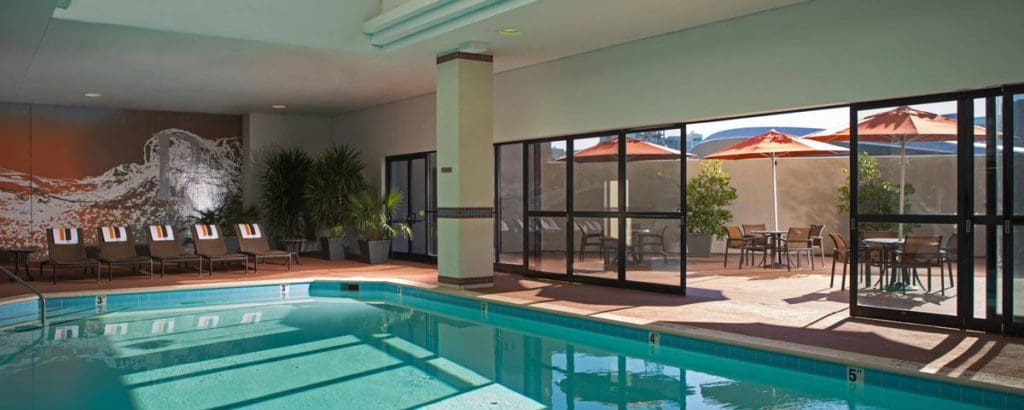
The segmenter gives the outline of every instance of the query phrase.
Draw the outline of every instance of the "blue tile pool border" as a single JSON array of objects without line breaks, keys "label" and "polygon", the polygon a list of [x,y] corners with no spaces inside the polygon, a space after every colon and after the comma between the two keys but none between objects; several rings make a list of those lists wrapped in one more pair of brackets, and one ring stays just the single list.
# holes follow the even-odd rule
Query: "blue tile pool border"
[{"label": "blue tile pool border", "polygon": [[[708,340],[697,336],[683,335],[661,329],[652,329],[599,319],[582,317],[430,290],[387,282],[343,280],[335,281],[313,280],[304,282],[288,282],[248,285],[206,287],[145,292],[117,292],[47,298],[47,313],[51,321],[67,320],[101,312],[128,309],[160,309],[190,307],[206,305],[307,299],[311,297],[337,297],[347,292],[365,299],[375,299],[402,304],[419,301],[487,312],[528,321],[532,321],[649,344],[652,332],[657,333],[659,346],[729,358],[812,375],[847,381],[849,369],[861,366],[740,345],[730,342]],[[953,400],[961,403],[993,408],[1015,409],[1024,407],[1024,395],[863,366],[863,384]],[[20,298],[0,304],[0,328],[38,320],[39,304],[35,298]],[[97,307],[97,296],[106,297],[105,305]],[[287,293],[281,285],[287,285]]]}]

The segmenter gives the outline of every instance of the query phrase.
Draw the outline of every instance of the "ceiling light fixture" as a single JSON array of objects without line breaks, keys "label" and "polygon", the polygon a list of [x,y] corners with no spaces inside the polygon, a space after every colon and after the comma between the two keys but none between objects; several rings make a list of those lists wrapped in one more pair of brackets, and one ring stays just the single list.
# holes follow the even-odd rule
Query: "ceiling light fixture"
[{"label": "ceiling light fixture", "polygon": [[94,98],[102,97],[102,94],[98,92],[87,92],[83,94],[85,97]]},{"label": "ceiling light fixture", "polygon": [[287,108],[287,106],[282,104],[274,104],[276,105],[272,105],[271,108],[276,109],[283,109]]},{"label": "ceiling light fixture", "polygon": [[499,34],[505,36],[516,36],[521,34],[520,30],[515,28],[503,28],[499,30],[498,31]]}]

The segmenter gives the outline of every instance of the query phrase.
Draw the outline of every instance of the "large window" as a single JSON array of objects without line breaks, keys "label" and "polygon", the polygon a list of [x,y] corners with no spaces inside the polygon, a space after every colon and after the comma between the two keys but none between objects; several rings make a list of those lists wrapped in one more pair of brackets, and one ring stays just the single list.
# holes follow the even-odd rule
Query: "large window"
[{"label": "large window", "polygon": [[[681,145],[681,127],[638,132],[619,132],[534,142],[503,144],[496,147],[499,219],[496,223],[497,264],[537,275],[554,275],[576,280],[633,286],[677,292],[683,290],[682,179],[684,156]],[[521,241],[525,237],[526,252],[521,255],[516,251],[522,248],[509,242]],[[518,191],[526,198],[524,210],[516,202]]]}]

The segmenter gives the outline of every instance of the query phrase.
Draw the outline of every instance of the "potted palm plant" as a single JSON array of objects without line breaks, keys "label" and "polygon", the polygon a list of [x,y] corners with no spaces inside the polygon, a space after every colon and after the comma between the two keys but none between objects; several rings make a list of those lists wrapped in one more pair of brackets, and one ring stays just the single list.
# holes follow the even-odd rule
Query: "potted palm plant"
[{"label": "potted palm plant", "polygon": [[307,153],[298,149],[275,149],[266,152],[263,157],[264,172],[261,179],[263,188],[262,203],[267,225],[271,234],[279,238],[303,238],[309,230],[310,220],[303,195],[306,182],[314,162]]},{"label": "potted palm plant", "polygon": [[737,197],[736,190],[730,184],[731,177],[724,170],[721,161],[717,160],[702,161],[700,173],[686,184],[686,207],[687,249],[690,256],[701,257],[706,257],[710,255],[712,238],[722,239],[726,234],[725,224],[732,219],[732,214],[728,207]]},{"label": "potted palm plant", "polygon": [[359,246],[360,252],[365,262],[372,264],[382,263],[388,260],[391,246],[391,240],[397,237],[412,238],[412,231],[409,225],[405,223],[391,221],[401,204],[403,199],[401,192],[393,190],[382,196],[369,189],[364,189],[349,196],[349,218],[359,236]]},{"label": "potted palm plant", "polygon": [[348,245],[346,226],[349,226],[346,209],[351,208],[348,202],[350,194],[366,188],[362,173],[365,165],[360,161],[358,151],[346,145],[336,145],[327,149],[313,165],[304,189],[304,196],[308,212],[312,221],[320,231],[326,234],[320,238],[323,257],[329,260],[345,259],[345,250]]}]

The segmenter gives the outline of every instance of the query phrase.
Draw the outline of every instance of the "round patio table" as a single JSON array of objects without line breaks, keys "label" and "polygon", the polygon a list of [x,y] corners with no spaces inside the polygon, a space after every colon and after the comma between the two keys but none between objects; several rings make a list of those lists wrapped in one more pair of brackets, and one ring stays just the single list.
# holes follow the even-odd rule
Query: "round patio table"
[{"label": "round patio table", "polygon": [[763,235],[768,238],[771,245],[771,263],[766,262],[764,268],[769,269],[774,269],[789,268],[789,264],[782,263],[782,256],[779,252],[779,243],[783,235],[787,233],[786,231],[772,230],[757,230],[749,232],[749,234]]},{"label": "round patio table", "polygon": [[22,267],[24,267],[27,276],[29,280],[34,280],[31,274],[28,263],[30,255],[35,252],[38,248],[30,247],[14,247],[10,248],[3,248],[2,251],[10,253],[14,255],[14,263],[15,269],[13,273],[17,275]]},{"label": "round patio table", "polygon": [[[903,245],[905,239],[899,238],[868,238],[861,241],[866,245],[876,245],[880,247],[882,251],[882,257],[881,262],[879,284],[881,284],[885,277],[885,274],[891,269],[893,269],[896,262],[896,250]],[[905,278],[900,278],[901,282],[896,282],[895,275],[892,275],[892,279],[890,285],[905,290],[912,290],[909,284],[904,282]]]},{"label": "round patio table", "polygon": [[291,253],[297,265],[301,265],[301,262],[299,258],[299,255],[302,249],[303,243],[304,245],[304,240],[300,239],[279,239],[278,241],[284,246],[286,251]]}]

